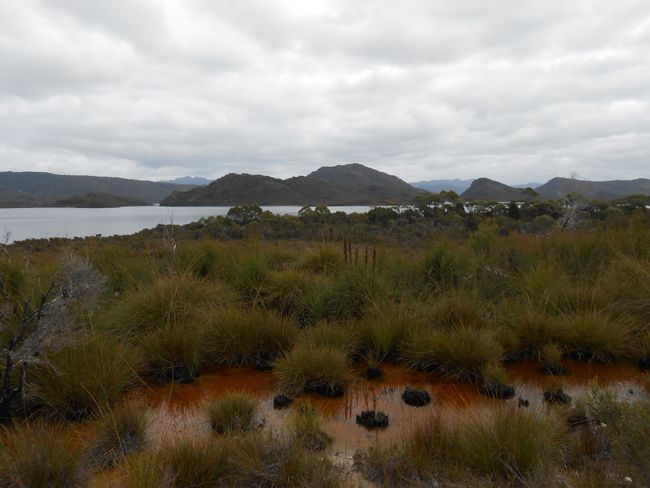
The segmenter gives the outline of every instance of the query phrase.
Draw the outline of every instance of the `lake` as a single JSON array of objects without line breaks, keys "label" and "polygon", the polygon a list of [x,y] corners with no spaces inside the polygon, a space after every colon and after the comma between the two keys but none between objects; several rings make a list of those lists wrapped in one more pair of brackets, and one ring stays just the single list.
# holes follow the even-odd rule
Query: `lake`
[{"label": "lake", "polygon": [[[4,242],[8,234],[8,243],[33,238],[65,237],[69,238],[94,236],[99,234],[104,236],[133,234],[143,229],[155,227],[159,224],[171,224],[184,225],[204,217],[226,215],[230,207],[178,207],[145,206],[141,207],[128,207],[93,209],[85,208],[20,208],[0,209],[0,242]],[[301,206],[269,206],[261,208],[280,215],[297,215]],[[331,206],[331,212],[342,211],[347,213],[368,211],[370,207],[364,206]]]}]

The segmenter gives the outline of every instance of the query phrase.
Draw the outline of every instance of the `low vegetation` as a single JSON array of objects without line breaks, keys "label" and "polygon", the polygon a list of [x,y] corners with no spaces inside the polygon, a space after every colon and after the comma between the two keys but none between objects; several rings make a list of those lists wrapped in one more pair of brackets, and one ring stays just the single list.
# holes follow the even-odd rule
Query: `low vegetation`
[{"label": "low vegetation", "polygon": [[[318,408],[306,405],[316,395],[343,397],[370,367],[390,373],[393,362],[426,372],[431,381],[463,382],[464,392],[508,386],[508,364],[523,361],[535,371],[546,371],[545,388],[561,389],[561,379],[577,362],[623,364],[625,368],[650,368],[650,220],[644,206],[620,207],[620,212],[593,203],[573,225],[563,217],[560,203],[528,202],[522,205],[478,204],[472,213],[451,195],[439,200],[418,199],[411,207],[374,209],[365,214],[339,215],[320,207],[293,217],[277,217],[252,208],[173,229],[162,227],[125,238],[35,241],[0,247],[0,423],[0,486],[82,486],[89,477],[116,476],[124,486],[341,486],[345,481],[332,462],[332,438]],[[644,392],[632,392],[621,398],[595,387],[587,401],[574,397],[569,405],[535,407],[534,399],[484,400],[489,408],[473,407],[446,418],[434,407],[427,423],[362,453],[359,466],[364,478],[381,485],[545,486],[619,486],[627,476],[638,486],[650,485],[647,443],[650,416]],[[299,397],[280,414],[287,422],[283,429],[257,428],[268,406],[243,393],[218,394],[206,400],[201,434],[192,438],[152,436],[149,406],[128,400],[159,383],[201,383],[202,372],[232,372],[236,366],[268,379],[276,392]],[[168,392],[193,392],[196,386],[172,384]]]}]

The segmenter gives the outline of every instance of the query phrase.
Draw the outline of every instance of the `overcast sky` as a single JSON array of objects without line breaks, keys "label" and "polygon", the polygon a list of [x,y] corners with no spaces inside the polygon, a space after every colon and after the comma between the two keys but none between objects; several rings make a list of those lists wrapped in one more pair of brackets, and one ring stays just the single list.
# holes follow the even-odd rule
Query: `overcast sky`
[{"label": "overcast sky", "polygon": [[229,0],[0,0],[0,170],[27,170],[159,179],[193,175],[215,178],[234,171],[285,177],[308,173],[323,165],[359,162],[408,180],[489,177],[509,183],[545,182],[549,177],[575,174],[582,179],[650,177],[650,2],[646,0]]}]

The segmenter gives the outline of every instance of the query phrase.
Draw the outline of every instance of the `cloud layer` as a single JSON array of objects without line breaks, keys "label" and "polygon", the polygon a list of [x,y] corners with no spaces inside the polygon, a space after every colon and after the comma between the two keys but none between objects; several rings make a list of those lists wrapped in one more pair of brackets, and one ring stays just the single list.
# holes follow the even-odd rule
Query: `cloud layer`
[{"label": "cloud layer", "polygon": [[486,176],[510,183],[523,183],[576,173],[583,179],[650,177],[650,4],[645,0],[550,0],[457,0],[355,0],[105,0],[6,0],[0,3],[0,170],[29,170],[159,179],[187,175],[218,177],[232,171],[288,176],[307,173],[324,164],[360,162],[410,180]]}]

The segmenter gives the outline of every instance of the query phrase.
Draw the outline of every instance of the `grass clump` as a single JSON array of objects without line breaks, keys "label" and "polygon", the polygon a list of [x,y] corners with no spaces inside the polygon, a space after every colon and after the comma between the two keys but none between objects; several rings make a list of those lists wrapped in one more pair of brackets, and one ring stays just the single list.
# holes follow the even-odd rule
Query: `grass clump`
[{"label": "grass clump", "polygon": [[325,449],[332,444],[333,440],[328,434],[323,431],[322,426],[322,421],[320,416],[313,406],[309,405],[303,405],[295,414],[292,418],[291,425],[291,431],[297,443],[306,449],[311,450],[321,450]]},{"label": "grass clump", "polygon": [[517,480],[525,479],[549,466],[560,454],[560,447],[564,429],[562,424],[556,417],[533,410],[526,410],[503,407],[498,407],[488,410],[476,411],[458,431],[458,441],[459,454],[466,465],[487,476]]},{"label": "grass clump", "polygon": [[342,351],[349,357],[357,351],[359,343],[357,336],[356,331],[348,325],[342,324],[333,324],[325,322],[319,322],[313,326],[306,328],[302,333],[297,343],[304,346],[317,348],[322,347],[334,349]]},{"label": "grass clump", "polygon": [[315,273],[326,273],[336,271],[342,264],[342,258],[340,250],[332,246],[323,245],[315,248],[308,251],[299,264],[300,268]]},{"label": "grass clump", "polygon": [[254,428],[256,424],[255,418],[258,408],[256,400],[249,395],[242,392],[232,392],[223,395],[215,401],[209,404],[206,409],[212,429],[218,433],[246,432]]},{"label": "grass clump", "polygon": [[216,282],[201,279],[188,272],[160,276],[153,283],[145,285],[138,290],[128,294],[110,310],[104,318],[104,327],[113,332],[123,335],[137,334],[159,329],[165,326],[177,326],[192,322],[203,311],[221,307],[234,301],[234,294],[224,286]]},{"label": "grass clump", "polygon": [[448,377],[463,381],[477,382],[482,380],[485,367],[499,361],[503,353],[503,349],[497,340],[495,332],[490,329],[474,329],[466,327],[462,327],[448,331],[421,328],[414,330],[403,344],[401,348],[400,355],[411,367],[422,370],[438,371]]},{"label": "grass clump", "polygon": [[41,422],[37,422],[14,429],[8,429],[0,431],[0,487],[7,488],[19,487],[40,488],[73,488],[85,486],[86,472],[80,461],[81,457],[79,449],[72,441],[67,433],[61,427],[50,427]]},{"label": "grass clump", "polygon": [[567,331],[566,347],[568,355],[577,359],[611,362],[628,352],[631,348],[631,334],[630,329],[624,320],[620,319],[616,320],[605,314],[593,311],[594,312],[581,312],[567,315],[563,317],[564,326]]},{"label": "grass clump", "polygon": [[508,302],[502,306],[510,309],[506,314],[504,322],[507,330],[514,336],[514,346],[516,355],[520,357],[541,360],[546,347],[551,343],[558,344],[567,343],[569,335],[564,322],[555,316],[549,315],[536,309],[532,304],[525,302],[514,304]]},{"label": "grass clump", "polygon": [[345,352],[331,347],[298,345],[284,357],[275,362],[275,372],[280,388],[289,391],[297,392],[304,391],[315,391],[327,396],[340,396],[349,380],[350,374],[348,361]]},{"label": "grass clump", "polygon": [[91,444],[90,452],[95,464],[104,467],[109,467],[121,461],[128,455],[141,450],[145,445],[147,427],[148,423],[146,409],[142,403],[133,401],[119,406],[104,416],[99,427],[96,437]]},{"label": "grass clump", "polygon": [[141,340],[141,345],[148,372],[157,379],[163,382],[177,381],[184,383],[191,382],[199,373],[202,360],[203,341],[204,337],[202,329],[195,323],[168,325],[144,335]]},{"label": "grass clump", "polygon": [[64,348],[50,356],[49,360],[34,373],[33,395],[37,404],[54,411],[67,418],[76,420],[108,411],[123,391],[136,380],[140,362],[134,350],[102,334],[93,334],[83,337],[76,343]]},{"label": "grass clump", "polygon": [[433,246],[425,255],[420,265],[422,279],[425,290],[433,291],[454,289],[469,284],[473,280],[474,264],[470,256],[459,246],[448,243],[440,243]]},{"label": "grass clump", "polygon": [[247,311],[232,308],[217,311],[209,316],[205,325],[205,341],[206,361],[213,364],[255,364],[261,361],[268,362],[278,357],[293,346],[298,334],[296,326],[289,320],[271,312],[258,309]]},{"label": "grass clump", "polygon": [[228,454],[223,443],[215,443],[205,439],[195,440],[183,439],[163,446],[159,454],[159,462],[167,469],[159,474],[164,476],[159,486],[168,486],[174,488],[183,488],[187,487],[200,488],[210,488],[219,485],[221,481],[230,476],[230,467],[228,461]]}]

